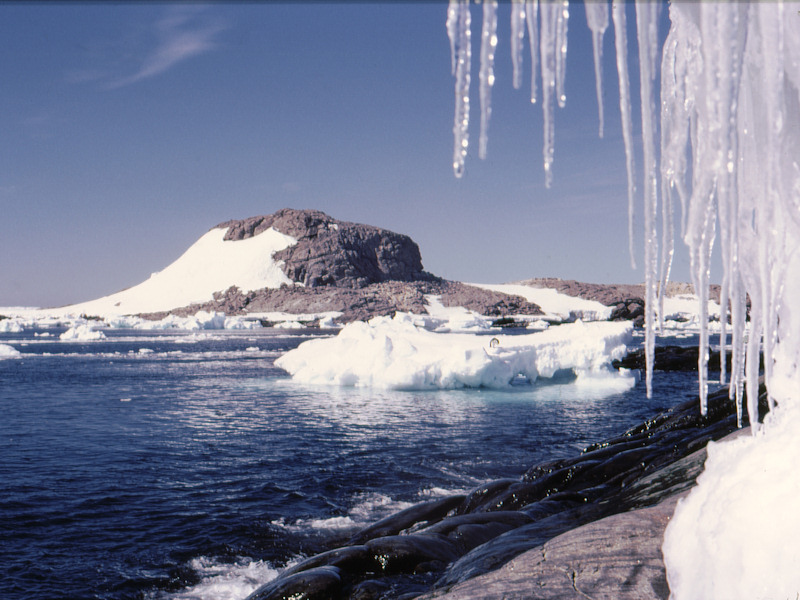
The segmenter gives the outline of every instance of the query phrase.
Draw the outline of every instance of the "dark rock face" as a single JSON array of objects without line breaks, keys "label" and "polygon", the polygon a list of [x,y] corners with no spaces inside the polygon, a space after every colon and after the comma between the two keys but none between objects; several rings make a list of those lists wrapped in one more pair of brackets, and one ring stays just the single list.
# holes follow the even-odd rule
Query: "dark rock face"
[{"label": "dark rock face", "polygon": [[297,244],[275,254],[274,258],[284,262],[284,271],[290,279],[311,288],[325,286],[361,288],[367,285],[387,281],[414,281],[431,279],[430,275],[424,272],[418,245],[408,236],[371,226],[336,220],[320,211],[283,209],[273,214],[222,223],[217,227],[228,227],[225,240],[241,240],[258,234],[271,227],[298,240]]},{"label": "dark rock face", "polygon": [[[255,592],[249,600],[275,600],[288,597],[317,598],[320,589],[331,599],[446,598],[450,600],[520,598],[566,598],[605,597],[623,600],[666,599],[669,593],[660,551],[661,536],[674,507],[676,497],[691,488],[702,469],[707,441],[719,439],[736,431],[736,417],[726,389],[709,396],[707,416],[700,416],[696,399],[677,406],[616,437],[590,446],[577,456],[532,466],[520,479],[502,479],[482,485],[465,496],[454,496],[413,506],[357,533],[346,545],[305,560]],[[760,399],[761,416],[767,411],[765,392]]]}]

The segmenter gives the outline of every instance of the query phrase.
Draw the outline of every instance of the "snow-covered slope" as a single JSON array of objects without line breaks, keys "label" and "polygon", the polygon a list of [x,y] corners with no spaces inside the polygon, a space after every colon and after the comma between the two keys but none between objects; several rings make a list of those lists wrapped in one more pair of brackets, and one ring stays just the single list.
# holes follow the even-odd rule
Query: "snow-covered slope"
[{"label": "snow-covered slope", "polygon": [[566,295],[554,289],[518,284],[473,284],[472,285],[494,291],[521,296],[528,301],[539,305],[546,315],[552,318],[563,319],[573,316],[587,320],[604,320],[610,318],[612,307],[603,305],[599,302]]},{"label": "snow-covered slope", "polygon": [[265,288],[277,288],[284,284],[293,284],[273,258],[273,254],[296,243],[295,239],[270,228],[248,239],[233,241],[223,239],[228,228],[215,228],[206,233],[179,258],[167,267],[140,284],[120,292],[91,301],[56,309],[51,312],[98,315],[102,316],[145,313],[166,311],[212,300],[214,292],[222,291],[237,285],[243,292]]}]

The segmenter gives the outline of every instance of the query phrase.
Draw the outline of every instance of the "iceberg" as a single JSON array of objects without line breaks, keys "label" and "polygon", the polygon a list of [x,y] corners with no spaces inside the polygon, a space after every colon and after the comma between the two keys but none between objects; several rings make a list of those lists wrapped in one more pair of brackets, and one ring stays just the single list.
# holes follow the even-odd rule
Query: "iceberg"
[{"label": "iceberg", "polygon": [[7,344],[0,344],[0,360],[6,359],[19,358],[23,355],[13,347]]},{"label": "iceberg", "polygon": [[366,322],[354,322],[345,326],[336,337],[309,340],[280,357],[275,364],[290,373],[295,381],[314,384],[407,390],[474,388],[482,387],[503,388],[522,378],[530,382],[569,371],[580,379],[594,376],[605,379],[616,378],[630,388],[636,381],[631,373],[612,371],[611,362],[624,356],[632,339],[632,326],[629,322],[573,323],[526,335],[481,335],[430,331],[420,326],[418,316],[399,312],[393,318],[379,317]]},{"label": "iceberg", "polygon": [[21,322],[17,319],[2,319],[0,322],[0,333],[20,333],[24,331],[24,328]]},{"label": "iceberg", "polygon": [[69,341],[75,340],[78,341],[93,341],[107,339],[104,333],[95,329],[94,326],[88,323],[83,323],[72,326],[59,336],[60,340]]}]

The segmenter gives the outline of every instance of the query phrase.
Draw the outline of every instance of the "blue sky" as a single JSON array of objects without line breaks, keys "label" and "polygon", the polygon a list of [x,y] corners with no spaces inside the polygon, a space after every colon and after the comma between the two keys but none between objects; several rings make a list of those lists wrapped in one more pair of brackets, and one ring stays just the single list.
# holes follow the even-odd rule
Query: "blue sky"
[{"label": "blue sky", "polygon": [[[487,160],[477,159],[478,116],[477,78],[480,7],[473,7],[473,78],[471,146],[463,179],[452,174],[454,89],[445,24],[447,3],[239,3],[228,4],[110,3],[0,3],[0,305],[59,305],[92,299],[137,284],[173,261],[208,229],[225,220],[267,214],[284,207],[319,209],[338,219],[368,223],[410,235],[420,245],[425,269],[450,280],[496,283],[546,275],[597,282],[640,282],[644,274],[631,268],[627,253],[627,200],[612,28],[604,39],[606,136],[599,140],[590,36],[582,5],[571,5],[565,108],[557,110],[554,184],[547,190],[542,172],[542,108],[529,102],[530,66],[526,49],[523,89],[512,89],[508,5],[500,5],[495,83]],[[688,280],[687,255],[680,247],[674,279]],[[638,79],[631,80],[634,103],[638,103]],[[630,51],[635,63],[636,44],[632,29]],[[640,218],[636,243],[641,249]],[[640,130],[636,108],[634,130]]]}]

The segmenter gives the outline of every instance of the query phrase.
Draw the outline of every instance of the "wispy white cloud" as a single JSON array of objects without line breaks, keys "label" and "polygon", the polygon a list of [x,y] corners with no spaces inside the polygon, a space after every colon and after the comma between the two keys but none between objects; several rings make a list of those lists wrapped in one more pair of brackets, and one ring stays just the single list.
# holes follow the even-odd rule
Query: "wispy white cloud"
[{"label": "wispy white cloud", "polygon": [[221,20],[207,18],[198,7],[178,7],[172,9],[163,17],[154,24],[155,43],[141,55],[138,70],[131,75],[114,78],[106,87],[113,88],[123,87],[166,72],[177,65],[191,58],[207,52],[217,47],[216,37],[227,28]]}]

